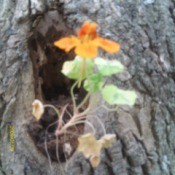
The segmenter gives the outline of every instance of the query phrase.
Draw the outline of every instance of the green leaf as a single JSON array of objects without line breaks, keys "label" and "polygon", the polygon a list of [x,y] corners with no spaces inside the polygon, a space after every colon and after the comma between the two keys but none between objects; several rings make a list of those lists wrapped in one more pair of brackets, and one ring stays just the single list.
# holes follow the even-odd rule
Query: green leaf
[{"label": "green leaf", "polygon": [[[70,61],[68,61],[64,62],[62,69],[62,71],[61,72],[66,76],[71,79],[79,80],[79,79],[81,75],[81,69],[83,62],[83,58],[82,58],[78,56],[76,56],[74,60]],[[94,64],[93,60],[89,59],[85,59],[84,62],[85,60],[85,65],[84,76],[83,74],[82,79],[86,78],[88,76],[86,75],[92,74],[93,70]]]},{"label": "green leaf", "polygon": [[98,57],[94,60],[96,66],[97,66],[99,72],[104,76],[110,76],[110,75],[122,72],[124,70],[124,66],[118,61],[114,60],[106,60],[102,58]]},{"label": "green leaf", "polygon": [[93,74],[88,77],[84,82],[84,88],[86,91],[90,91],[92,93],[96,92],[100,90],[103,84],[102,77],[102,75],[98,73],[97,74]]},{"label": "green leaf", "polygon": [[102,90],[102,95],[105,101],[109,103],[111,105],[134,105],[135,102],[137,97],[136,93],[134,91],[124,90],[120,89],[113,85],[106,85]]}]

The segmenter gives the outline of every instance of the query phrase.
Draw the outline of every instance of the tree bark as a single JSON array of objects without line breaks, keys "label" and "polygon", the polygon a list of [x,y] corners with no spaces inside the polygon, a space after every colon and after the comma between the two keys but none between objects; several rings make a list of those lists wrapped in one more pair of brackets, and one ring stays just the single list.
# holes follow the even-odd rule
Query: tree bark
[{"label": "tree bark", "polygon": [[[59,174],[76,175],[88,175],[92,174],[97,175],[175,175],[175,92],[175,0],[141,0],[129,1],[113,0],[63,0],[55,1],[47,0],[43,1],[39,0],[32,0],[24,1],[0,0],[1,5],[0,20],[0,96],[1,141],[0,150],[0,175],[55,175]],[[103,134],[102,127],[95,117],[98,117],[104,124],[107,133],[115,133],[117,137],[115,142],[111,148],[103,150],[101,157],[101,163],[97,168],[93,169],[85,158],[80,153],[75,152],[69,160],[65,163],[60,164],[53,161],[51,166],[48,159],[36,146],[30,135],[28,128],[32,119],[31,110],[32,101],[37,97],[46,101],[51,101],[54,95],[58,93],[52,86],[61,87],[59,83],[53,84],[56,82],[60,82],[66,85],[61,74],[55,79],[48,77],[47,74],[55,76],[57,72],[49,71],[53,68],[48,68],[46,63],[58,56],[60,63],[57,65],[59,69],[64,60],[72,58],[71,54],[67,56],[63,53],[53,49],[53,41],[65,36],[76,32],[77,26],[80,26],[85,20],[96,21],[101,28],[100,31],[101,36],[117,41],[121,44],[121,50],[119,54],[110,56],[101,52],[102,56],[115,58],[121,61],[127,68],[125,72],[117,76],[113,76],[110,81],[122,88],[133,89],[137,92],[138,96],[137,102],[132,108],[127,106],[122,106],[118,108],[117,112],[111,112],[97,108],[105,103],[102,101],[94,108],[96,115],[89,118],[90,122],[95,125],[97,132],[97,137]],[[14,126],[15,142],[15,148],[14,152],[10,152],[10,141],[9,126]],[[43,90],[43,85],[48,88]]]}]

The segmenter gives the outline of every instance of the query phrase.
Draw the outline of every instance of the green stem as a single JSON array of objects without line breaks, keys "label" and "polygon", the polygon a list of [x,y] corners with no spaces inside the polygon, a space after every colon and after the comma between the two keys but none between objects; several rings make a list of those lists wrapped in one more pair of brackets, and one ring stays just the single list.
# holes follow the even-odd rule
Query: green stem
[{"label": "green stem", "polygon": [[64,120],[62,120],[66,110],[68,106],[68,104],[63,108],[63,112],[62,110],[60,117],[59,118],[58,131],[61,127],[62,129],[62,121]]},{"label": "green stem", "polygon": [[74,95],[74,90],[75,86],[79,83],[78,82],[77,80],[72,86],[70,91],[73,104],[73,110],[75,113],[76,109],[76,103]]},{"label": "green stem", "polygon": [[77,110],[78,110],[86,103],[90,96],[90,93],[88,93],[80,104],[78,105]]},{"label": "green stem", "polygon": [[83,58],[81,59],[83,59],[82,63],[80,76],[78,86],[78,88],[80,88],[82,80],[83,80],[83,78],[85,71],[86,60]]},{"label": "green stem", "polygon": [[103,108],[108,111],[111,112],[117,111],[119,107],[117,106],[114,108],[108,108],[107,106],[103,105],[99,107],[98,106],[97,110],[101,108]]}]

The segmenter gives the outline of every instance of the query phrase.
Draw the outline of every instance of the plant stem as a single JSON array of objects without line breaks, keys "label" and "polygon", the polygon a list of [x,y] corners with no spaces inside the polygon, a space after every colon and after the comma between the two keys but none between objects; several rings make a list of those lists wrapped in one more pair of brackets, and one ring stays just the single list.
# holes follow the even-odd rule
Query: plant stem
[{"label": "plant stem", "polygon": [[[85,111],[79,114],[75,114],[69,121],[69,122],[65,124],[62,128],[58,127],[56,130],[55,134],[58,135],[64,132],[65,132],[65,131],[68,127],[73,126],[77,124],[77,122],[79,122],[84,119],[86,118],[86,114],[89,112],[90,108],[89,106]],[[84,120],[83,122],[85,122]],[[65,109],[66,111],[66,108]]]},{"label": "plant stem", "polygon": [[105,136],[106,133],[106,131],[105,127],[100,119],[96,116],[94,116],[98,121],[100,124],[103,130]]},{"label": "plant stem", "polygon": [[116,108],[108,108],[107,106],[103,105],[99,107],[98,106],[97,110],[101,108],[103,108],[108,111],[111,112],[117,111],[119,107],[119,106],[114,107]]},{"label": "plant stem", "polygon": [[62,128],[62,121],[64,120],[62,120],[65,113],[66,108],[67,110],[68,105],[69,104],[65,105],[62,112],[61,113],[60,117],[59,118],[59,122],[57,130],[58,128],[58,130]]},{"label": "plant stem", "polygon": [[42,106],[46,107],[44,108],[48,107],[52,108],[56,113],[59,119],[60,115],[59,110],[52,105],[46,104]]},{"label": "plant stem", "polygon": [[66,124],[64,126],[59,132],[59,133],[56,134],[61,134],[66,132],[66,131],[69,127],[77,125],[77,124],[86,123],[92,128],[94,134],[95,134],[95,130],[93,126],[90,122],[86,121],[76,121],[78,122],[69,123],[69,122]]},{"label": "plant stem", "polygon": [[83,80],[83,78],[85,71],[86,60],[83,58],[82,59],[82,63],[80,76],[78,86],[78,88],[80,88],[82,80]]},{"label": "plant stem", "polygon": [[90,93],[88,93],[80,104],[78,105],[77,110],[78,110],[86,103],[90,96]]},{"label": "plant stem", "polygon": [[88,111],[89,113],[90,108],[89,106],[86,110],[81,113],[77,114],[74,115],[71,120],[75,120],[77,118],[87,115]]},{"label": "plant stem", "polygon": [[76,109],[76,103],[74,95],[74,91],[73,93],[75,87],[78,83],[78,81],[76,81],[72,86],[70,92],[73,104],[73,110],[75,113]]}]

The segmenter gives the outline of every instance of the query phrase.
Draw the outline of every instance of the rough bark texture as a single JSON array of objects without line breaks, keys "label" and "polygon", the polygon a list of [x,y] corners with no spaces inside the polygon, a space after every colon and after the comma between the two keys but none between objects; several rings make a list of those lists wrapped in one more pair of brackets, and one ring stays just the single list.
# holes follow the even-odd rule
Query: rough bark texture
[{"label": "rough bark texture", "polygon": [[[59,2],[46,0],[30,0],[24,1],[0,0],[1,5],[0,20],[0,104],[1,133],[0,158],[0,175],[54,175],[61,174],[63,168],[65,168],[65,174],[72,175],[78,175],[82,174],[87,175],[93,174],[98,175],[175,175],[175,82],[175,0],[128,0],[60,0]],[[77,27],[86,20],[96,21],[101,27],[100,31],[101,35],[119,42],[122,48],[120,54],[112,56],[121,61],[127,68],[126,72],[109,80],[115,82],[119,87],[134,89],[138,92],[138,99],[136,105],[132,108],[122,107],[115,113],[95,108],[97,116],[104,124],[108,133],[116,133],[117,139],[112,148],[103,151],[101,157],[102,161],[99,167],[95,169],[91,167],[88,161],[84,159],[82,155],[76,152],[67,163],[66,166],[53,162],[51,169],[48,160],[36,147],[27,130],[27,126],[30,122],[31,117],[31,104],[36,95],[44,98],[40,89],[42,80],[38,78],[37,67],[45,64],[50,53],[44,52],[54,40],[71,33],[75,32]],[[15,130],[15,152],[9,152],[9,136],[7,122],[12,122]],[[102,129],[98,123],[94,122],[95,117],[88,118],[96,127],[98,136],[102,134]],[[45,39],[46,46],[41,45],[40,33]],[[35,44],[30,42],[35,40]],[[36,64],[35,56],[38,60]]]}]

